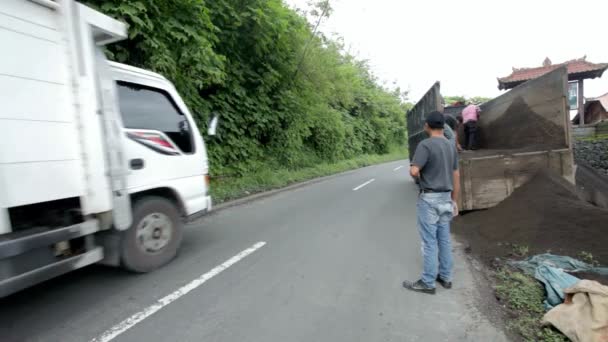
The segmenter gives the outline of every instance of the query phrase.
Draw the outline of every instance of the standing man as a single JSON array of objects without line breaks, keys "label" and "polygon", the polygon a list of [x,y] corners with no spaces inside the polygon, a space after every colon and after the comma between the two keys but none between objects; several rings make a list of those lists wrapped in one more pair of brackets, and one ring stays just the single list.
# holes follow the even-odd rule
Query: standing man
[{"label": "standing man", "polygon": [[479,118],[480,108],[476,105],[471,103],[466,107],[462,110],[462,116],[464,124],[465,137],[465,150],[475,150],[478,148],[477,143],[477,133],[478,127],[477,122]]},{"label": "standing man", "polygon": [[444,137],[443,132],[445,121],[443,114],[439,112],[433,112],[426,118],[425,130],[430,137],[420,142],[416,149],[410,170],[410,175],[415,178],[419,178],[420,192],[417,203],[417,215],[418,227],[422,243],[424,266],[421,279],[414,282],[404,281],[403,286],[410,290],[431,294],[435,294],[435,281],[439,282],[443,287],[449,289],[452,285],[452,262],[450,232],[450,220],[459,213],[456,205],[460,186],[458,164],[458,154],[454,145]]}]

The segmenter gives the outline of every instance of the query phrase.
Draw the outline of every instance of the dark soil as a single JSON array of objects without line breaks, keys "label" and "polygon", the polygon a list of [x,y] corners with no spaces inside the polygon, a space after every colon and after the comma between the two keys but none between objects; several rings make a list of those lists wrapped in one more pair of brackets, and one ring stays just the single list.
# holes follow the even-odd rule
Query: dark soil
[{"label": "dark soil", "polygon": [[471,252],[485,262],[491,265],[495,258],[508,256],[514,252],[513,244],[528,247],[528,254],[532,255],[547,252],[575,257],[582,251],[588,252],[603,265],[608,265],[608,210],[598,208],[579,199],[573,186],[557,174],[541,172],[524,185],[515,190],[509,197],[495,207],[488,210],[470,213],[456,218],[453,224],[453,231],[467,241],[471,248]]},{"label": "dark soil", "polygon": [[608,286],[608,275],[600,275],[596,273],[586,272],[578,272],[574,273],[569,273],[576,277],[580,279],[592,280],[597,281],[604,285]]},{"label": "dark soil", "polygon": [[599,170],[595,169],[587,164],[579,163],[577,167],[575,176],[576,186],[580,197],[590,203],[596,206],[608,209],[608,174],[604,174]]},{"label": "dark soil", "polygon": [[[481,134],[481,145],[483,149],[514,149],[525,148],[536,150],[554,149],[566,146],[564,128],[550,121],[533,111],[521,97],[514,100],[502,116],[488,125]],[[484,120],[482,116],[479,120]]]}]

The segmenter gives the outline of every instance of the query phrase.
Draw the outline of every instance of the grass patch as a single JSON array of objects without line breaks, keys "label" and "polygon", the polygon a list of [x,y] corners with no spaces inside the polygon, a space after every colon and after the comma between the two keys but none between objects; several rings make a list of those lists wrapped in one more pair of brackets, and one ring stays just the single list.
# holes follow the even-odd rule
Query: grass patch
[{"label": "grass patch", "polygon": [[512,244],[511,243],[512,254],[517,257],[522,258],[524,258],[528,256],[529,251],[529,247],[524,245]]},{"label": "grass patch", "polygon": [[579,259],[586,263],[591,265],[595,267],[599,267],[601,266],[599,261],[596,259],[595,258],[592,253],[585,251],[581,251],[578,256]]},{"label": "grass patch", "polygon": [[497,274],[497,284],[495,287],[496,294],[500,301],[505,304],[512,319],[506,326],[522,336],[525,341],[560,342],[565,341],[569,341],[565,336],[558,331],[549,327],[545,327],[541,325],[541,319],[545,312],[543,304],[545,293],[540,283],[535,279],[520,272],[504,266]]},{"label": "grass patch", "polygon": [[588,137],[579,137],[575,138],[576,140],[581,141],[585,141],[592,142],[599,141],[608,140],[608,134],[599,134],[601,135],[597,135]]},{"label": "grass patch", "polygon": [[215,202],[219,203],[261,192],[276,189],[287,186],[291,184],[338,173],[375,164],[403,159],[407,158],[407,153],[404,149],[383,155],[364,155],[353,159],[341,161],[334,163],[322,163],[315,166],[294,170],[290,170],[286,168],[273,169],[269,168],[264,170],[252,173],[243,177],[223,178],[211,180],[211,193]]}]

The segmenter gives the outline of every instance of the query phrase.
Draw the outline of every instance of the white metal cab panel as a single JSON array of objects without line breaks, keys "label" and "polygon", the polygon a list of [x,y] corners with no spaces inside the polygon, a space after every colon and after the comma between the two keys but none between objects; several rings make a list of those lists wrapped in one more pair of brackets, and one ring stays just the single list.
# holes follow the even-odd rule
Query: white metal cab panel
[{"label": "white metal cab panel", "polygon": [[[83,215],[104,212],[113,209],[111,188],[104,137],[103,106],[98,87],[99,66],[96,60],[97,45],[126,38],[126,25],[70,0],[52,1],[2,0],[0,15],[0,40],[6,53],[0,53],[0,129],[3,135],[3,142],[0,146],[0,183],[3,187],[0,197],[0,209],[79,196]],[[107,73],[108,81],[113,82],[111,74]]]},{"label": "white metal cab panel", "polygon": [[0,53],[0,102],[2,106],[0,113],[0,130],[3,136],[3,142],[0,146],[0,183],[2,187],[0,194],[0,207],[5,208],[70,197],[81,197],[84,193],[84,177],[78,145],[78,134],[69,73],[70,60],[63,38],[61,18],[54,9],[25,0],[3,0],[0,15],[0,37],[5,53]]},{"label": "white metal cab panel", "polygon": [[0,234],[3,234],[11,232],[11,228],[9,216],[7,209],[4,208],[0,206]]},{"label": "white metal cab panel", "polygon": [[78,123],[83,161],[83,166],[85,171],[86,195],[81,197],[81,208],[84,215],[109,211],[113,209],[114,201],[112,185],[110,181],[110,166],[108,160],[107,140],[104,132],[105,128],[102,95],[98,86],[106,80],[99,80],[103,75],[99,72],[102,67],[96,57],[98,50],[98,44],[126,38],[126,25],[80,4],[74,6],[62,6],[61,10],[65,12],[66,26],[74,33],[69,35],[71,56],[74,69],[72,73],[76,99],[76,111],[79,115]]},{"label": "white metal cab panel", "polygon": [[132,166],[128,181],[129,192],[133,193],[156,188],[168,188],[174,191],[183,203],[187,216],[210,208],[211,204],[206,183],[205,176],[208,172],[208,163],[206,149],[195,122],[184,103],[171,83],[160,75],[147,71],[111,62],[117,84],[119,103],[126,134],[129,138],[126,143],[125,152]]}]

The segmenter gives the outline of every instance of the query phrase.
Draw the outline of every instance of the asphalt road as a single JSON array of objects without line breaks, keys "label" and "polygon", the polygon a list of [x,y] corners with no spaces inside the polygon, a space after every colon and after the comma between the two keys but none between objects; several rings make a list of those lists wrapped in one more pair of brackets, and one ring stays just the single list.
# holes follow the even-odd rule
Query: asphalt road
[{"label": "asphalt road", "polygon": [[[455,286],[451,291],[440,288],[435,296],[406,291],[401,286],[403,279],[417,279],[421,268],[420,244],[415,224],[415,185],[407,174],[407,161],[400,161],[361,169],[215,213],[187,228],[181,255],[169,265],[151,274],[135,275],[111,268],[93,266],[53,280],[0,301],[0,338],[3,342],[22,341],[133,341],[333,341],[506,341],[505,336],[480,313],[476,299],[480,293],[471,270],[459,247],[455,248]],[[247,250],[258,242],[256,250]]]}]

